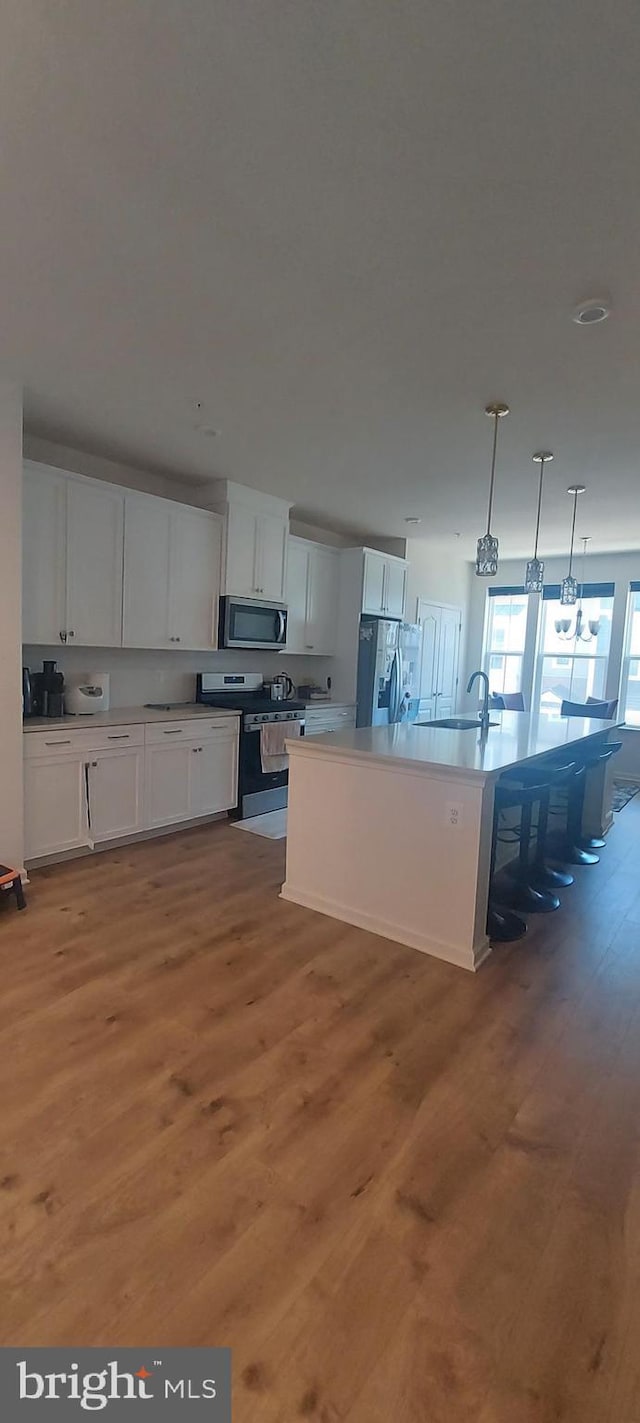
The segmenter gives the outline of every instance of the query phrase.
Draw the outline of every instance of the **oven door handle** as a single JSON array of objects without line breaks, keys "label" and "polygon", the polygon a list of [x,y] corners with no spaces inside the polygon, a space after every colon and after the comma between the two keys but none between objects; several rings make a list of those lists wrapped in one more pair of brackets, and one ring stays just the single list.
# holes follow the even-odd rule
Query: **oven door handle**
[{"label": "oven door handle", "polygon": [[278,615],[279,629],[277,639],[278,645],[286,646],[286,615],[284,611],[278,610],[277,617]]}]

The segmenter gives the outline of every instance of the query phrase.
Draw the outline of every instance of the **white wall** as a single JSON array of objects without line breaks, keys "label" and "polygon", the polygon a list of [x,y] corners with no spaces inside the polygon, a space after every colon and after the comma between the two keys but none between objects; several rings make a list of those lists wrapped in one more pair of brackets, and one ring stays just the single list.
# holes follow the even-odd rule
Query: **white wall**
[{"label": "white wall", "polygon": [[461,609],[462,625],[459,668],[458,705],[463,698],[466,684],[463,680],[467,659],[466,653],[470,604],[472,566],[462,557],[451,551],[435,548],[420,540],[409,539],[407,543],[407,557],[409,561],[409,567],[406,615],[408,621],[415,622],[418,599],[422,598],[435,603],[452,605]]},{"label": "white wall", "polygon": [[20,388],[0,382],[0,862],[21,869],[23,862],[22,700],[21,679],[21,566],[22,402]]}]

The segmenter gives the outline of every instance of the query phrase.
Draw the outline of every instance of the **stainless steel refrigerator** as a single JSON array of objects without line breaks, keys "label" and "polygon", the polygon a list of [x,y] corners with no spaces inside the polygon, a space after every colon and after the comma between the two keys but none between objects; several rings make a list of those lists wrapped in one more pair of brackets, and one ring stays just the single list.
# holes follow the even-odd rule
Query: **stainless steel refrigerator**
[{"label": "stainless steel refrigerator", "polygon": [[421,626],[366,615],[360,620],[357,684],[357,727],[377,726],[415,720],[418,715],[422,634]]}]

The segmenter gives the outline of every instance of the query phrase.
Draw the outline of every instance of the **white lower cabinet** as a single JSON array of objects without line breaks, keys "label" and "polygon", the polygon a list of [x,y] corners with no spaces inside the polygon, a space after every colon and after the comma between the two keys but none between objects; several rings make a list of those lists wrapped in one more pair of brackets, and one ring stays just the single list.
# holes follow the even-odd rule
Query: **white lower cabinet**
[{"label": "white lower cabinet", "polygon": [[231,809],[237,804],[238,742],[238,728],[235,719],[231,722],[200,726],[192,721],[150,727],[145,757],[145,792],[147,824],[153,828]]},{"label": "white lower cabinet", "polygon": [[314,706],[308,706],[305,712],[305,737],[356,728],[356,705],[348,704],[342,705],[325,703]]},{"label": "white lower cabinet", "polygon": [[205,717],[169,723],[62,730],[26,733],[24,740],[25,798],[25,855],[28,862],[158,828],[229,810],[237,804],[238,758],[238,719]]},{"label": "white lower cabinet", "polygon": [[85,756],[81,753],[69,754],[52,750],[36,759],[25,761],[25,855],[27,860],[80,848],[89,844],[85,796]]},{"label": "white lower cabinet", "polygon": [[223,732],[197,743],[195,757],[190,766],[190,815],[194,817],[223,811],[234,807],[237,802],[237,780],[238,776],[237,753],[237,736],[232,737]]},{"label": "white lower cabinet", "polygon": [[179,743],[171,742],[147,746],[145,754],[145,793],[147,812],[147,822],[150,828],[154,828],[189,818],[189,789],[192,746],[187,742]]},{"label": "white lower cabinet", "polygon": [[87,758],[86,783],[87,816],[91,838],[97,842],[139,832],[144,828],[143,805],[144,749],[134,746],[116,750],[95,752]]}]

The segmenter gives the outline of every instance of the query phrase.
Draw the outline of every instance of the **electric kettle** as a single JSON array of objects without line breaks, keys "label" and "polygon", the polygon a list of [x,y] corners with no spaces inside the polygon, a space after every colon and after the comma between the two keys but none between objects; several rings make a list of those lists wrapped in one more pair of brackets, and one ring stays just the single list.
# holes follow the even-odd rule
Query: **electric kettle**
[{"label": "electric kettle", "polygon": [[282,673],[273,678],[268,685],[269,694],[272,700],[281,701],[291,697],[294,691],[294,685],[291,678],[286,674]]}]

